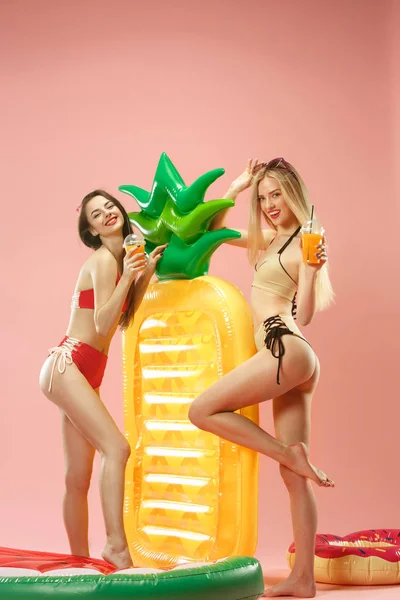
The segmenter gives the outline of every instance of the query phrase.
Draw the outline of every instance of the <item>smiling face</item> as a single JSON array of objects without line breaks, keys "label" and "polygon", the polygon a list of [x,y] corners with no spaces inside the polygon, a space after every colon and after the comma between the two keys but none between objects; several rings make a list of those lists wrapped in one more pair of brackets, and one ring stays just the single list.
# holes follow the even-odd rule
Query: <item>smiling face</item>
[{"label": "smiling face", "polygon": [[100,238],[106,238],[121,232],[124,224],[124,219],[122,213],[113,201],[104,197],[99,195],[94,197],[86,204],[85,209],[90,233],[94,236],[100,236]]},{"label": "smiling face", "polygon": [[297,224],[297,220],[293,213],[286,204],[279,182],[273,177],[265,176],[260,182],[258,188],[258,197],[261,209],[268,221],[275,229],[282,228],[287,228]]}]

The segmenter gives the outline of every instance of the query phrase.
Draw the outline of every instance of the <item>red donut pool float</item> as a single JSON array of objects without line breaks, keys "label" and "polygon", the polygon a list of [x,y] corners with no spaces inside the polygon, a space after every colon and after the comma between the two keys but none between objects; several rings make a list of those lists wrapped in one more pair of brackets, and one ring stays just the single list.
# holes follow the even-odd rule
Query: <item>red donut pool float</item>
[{"label": "red donut pool float", "polygon": [[[361,531],[341,537],[332,534],[322,535],[317,535],[315,550],[315,578],[317,582],[346,585],[391,585],[400,583],[400,529],[377,529]],[[295,547],[294,542],[289,548],[287,557],[290,567],[294,567],[295,559]]]}]

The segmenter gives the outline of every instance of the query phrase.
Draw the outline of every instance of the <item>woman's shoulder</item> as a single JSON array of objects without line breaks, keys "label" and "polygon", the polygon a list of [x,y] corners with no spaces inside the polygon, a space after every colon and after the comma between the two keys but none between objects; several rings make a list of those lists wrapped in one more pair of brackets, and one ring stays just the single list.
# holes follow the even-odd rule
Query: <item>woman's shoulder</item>
[{"label": "woman's shoulder", "polygon": [[88,269],[92,271],[100,267],[103,269],[106,268],[111,270],[115,269],[116,273],[118,270],[118,266],[116,258],[113,255],[106,247],[102,246],[93,253],[86,262]]},{"label": "woman's shoulder", "polygon": [[118,267],[116,259],[108,249],[102,247],[94,252],[90,256],[81,267],[78,279],[78,286],[88,287],[93,284],[94,279],[97,279],[98,274],[105,274],[113,277],[118,275]]}]

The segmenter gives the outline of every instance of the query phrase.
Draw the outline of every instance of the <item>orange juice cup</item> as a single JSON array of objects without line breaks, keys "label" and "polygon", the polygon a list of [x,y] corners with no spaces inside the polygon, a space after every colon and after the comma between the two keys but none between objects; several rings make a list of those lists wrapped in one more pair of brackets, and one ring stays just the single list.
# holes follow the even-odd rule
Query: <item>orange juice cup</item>
[{"label": "orange juice cup", "polygon": [[140,236],[136,234],[129,234],[125,239],[123,245],[127,253],[133,250],[133,254],[144,253],[145,249],[145,240]]},{"label": "orange juice cup", "polygon": [[303,262],[310,264],[319,264],[320,260],[316,256],[321,250],[318,246],[324,242],[324,229],[318,221],[314,220],[313,222],[309,221],[302,228],[302,248]]},{"label": "orange juice cup", "polygon": [[320,248],[317,247],[323,242],[323,237],[321,234],[309,233],[303,233],[302,238],[303,262],[311,264],[319,264],[320,260],[315,255],[320,252]]},{"label": "orange juice cup", "polygon": [[144,253],[144,241],[143,243],[139,243],[135,244],[127,245],[124,246],[127,253],[133,250],[133,254],[142,253]]}]

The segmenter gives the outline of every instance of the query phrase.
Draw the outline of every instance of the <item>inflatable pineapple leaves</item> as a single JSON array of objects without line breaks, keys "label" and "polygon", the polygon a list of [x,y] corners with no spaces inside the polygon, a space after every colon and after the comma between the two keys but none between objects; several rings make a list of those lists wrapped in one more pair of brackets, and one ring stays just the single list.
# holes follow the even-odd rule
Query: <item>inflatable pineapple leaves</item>
[{"label": "inflatable pineapple leaves", "polygon": [[204,174],[188,187],[167,155],[163,153],[160,158],[151,192],[132,185],[121,185],[119,189],[135,198],[142,211],[135,213],[128,213],[132,223],[142,233],[146,240],[146,250],[151,251],[155,246],[168,243],[162,259],[157,263],[156,274],[159,280],[178,279],[192,279],[207,274],[211,255],[223,242],[240,237],[240,233],[229,229],[208,231],[210,224],[219,212],[233,206],[234,202],[228,199],[215,200],[204,202],[205,193],[210,185],[224,173],[224,169],[215,169]]}]

